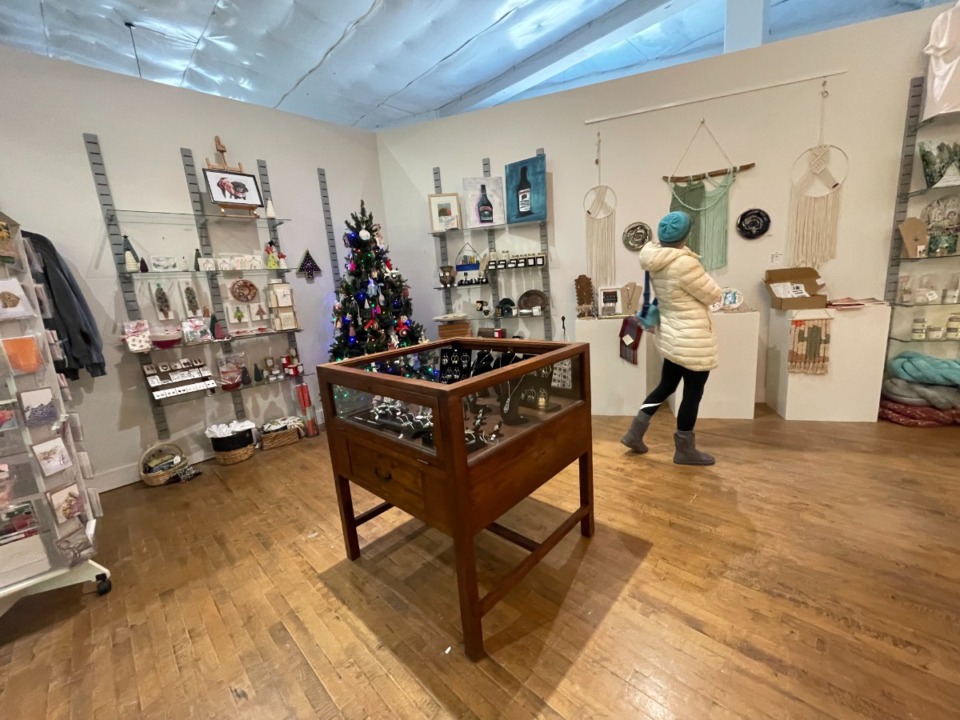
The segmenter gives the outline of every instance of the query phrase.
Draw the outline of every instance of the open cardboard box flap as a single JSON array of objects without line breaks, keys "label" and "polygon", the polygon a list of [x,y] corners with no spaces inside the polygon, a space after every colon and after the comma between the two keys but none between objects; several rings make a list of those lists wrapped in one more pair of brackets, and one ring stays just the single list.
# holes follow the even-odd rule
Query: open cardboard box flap
[{"label": "open cardboard box flap", "polygon": [[[820,275],[816,269],[807,267],[771,269],[766,271],[763,282],[771,301],[771,308],[779,310],[826,308],[827,304],[827,295],[818,294],[821,288],[819,281]],[[810,297],[782,298],[775,295],[771,285],[784,282],[802,284]]]}]

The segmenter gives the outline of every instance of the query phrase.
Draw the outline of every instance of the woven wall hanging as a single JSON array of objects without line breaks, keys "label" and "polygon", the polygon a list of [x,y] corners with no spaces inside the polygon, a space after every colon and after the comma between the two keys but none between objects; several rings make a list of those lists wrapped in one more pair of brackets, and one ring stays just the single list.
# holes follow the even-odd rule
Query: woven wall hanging
[{"label": "woven wall hanging", "polygon": [[831,319],[815,319],[813,320],[794,320],[791,324],[791,343],[788,358],[788,372],[796,374],[809,374],[820,375],[827,374],[829,366],[830,327]]}]

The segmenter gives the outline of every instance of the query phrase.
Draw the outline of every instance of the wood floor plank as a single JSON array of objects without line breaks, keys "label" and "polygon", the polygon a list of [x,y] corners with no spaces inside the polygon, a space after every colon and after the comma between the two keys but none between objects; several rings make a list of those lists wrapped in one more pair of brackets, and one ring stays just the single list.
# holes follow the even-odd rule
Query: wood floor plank
[{"label": "wood floor plank", "polygon": [[[690,720],[953,720],[960,705],[960,507],[956,477],[957,429],[914,430],[885,424],[787,423],[765,411],[753,421],[702,421],[697,442],[719,458],[711,469],[673,466],[671,418],[656,418],[648,434],[650,454],[632,456],[618,442],[628,419],[594,418],[597,533],[591,540],[569,535],[483,620],[489,657],[473,664],[463,655],[451,540],[394,509],[360,527],[362,559],[346,561],[324,437],[265,453],[237,466],[203,465],[204,474],[189,484],[159,488],[131,486],[105,494],[99,558],[113,571],[114,591],[102,598],[67,588],[21,602],[0,619],[0,708],[16,708],[19,717],[73,720],[224,720],[504,718]],[[504,526],[541,540],[577,505],[577,470],[573,465],[499,520]],[[488,532],[475,539],[481,585],[489,588],[524,557],[525,551]],[[356,491],[358,513],[377,503],[375,497]]]}]

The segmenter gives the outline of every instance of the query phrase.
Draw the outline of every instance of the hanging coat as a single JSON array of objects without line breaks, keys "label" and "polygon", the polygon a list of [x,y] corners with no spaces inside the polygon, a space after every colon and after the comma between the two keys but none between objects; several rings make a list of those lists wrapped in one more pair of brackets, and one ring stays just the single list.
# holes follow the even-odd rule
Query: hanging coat
[{"label": "hanging coat", "polygon": [[44,320],[45,326],[56,331],[62,342],[64,360],[55,362],[56,370],[72,380],[79,379],[79,369],[85,369],[95,378],[106,374],[101,338],[91,311],[68,266],[49,239],[41,235],[24,231],[23,235],[30,243],[42,266],[42,272],[35,277],[35,281],[43,282],[49,293],[53,317]]}]

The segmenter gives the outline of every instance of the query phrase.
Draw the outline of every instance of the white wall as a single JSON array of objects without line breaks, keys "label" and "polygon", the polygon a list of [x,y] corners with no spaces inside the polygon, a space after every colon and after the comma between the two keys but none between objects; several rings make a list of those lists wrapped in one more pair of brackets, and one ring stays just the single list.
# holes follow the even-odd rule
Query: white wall
[{"label": "white wall", "polygon": [[[107,377],[72,382],[74,396],[86,430],[86,444],[99,477],[92,485],[104,487],[137,479],[135,466],[142,451],[157,440],[138,363],[121,350],[112,331],[126,317],[82,138],[84,131],[99,134],[116,207],[171,212],[191,212],[179,151],[181,147],[191,148],[199,164],[213,155],[213,135],[220,135],[228,148],[228,159],[256,173],[256,160],[266,159],[278,215],[294,219],[280,228],[281,243],[293,264],[308,247],[325,271],[313,284],[293,277],[301,325],[306,329],[298,338],[307,369],[324,360],[331,337],[329,318],[332,285],[316,167],[326,168],[336,235],[341,235],[343,221],[363,197],[376,216],[382,216],[381,187],[374,135],[304,118],[0,48],[0,159],[0,208],[27,229],[51,237],[73,270],[93,310],[106,344]],[[227,397],[185,403],[167,409],[174,440],[195,456],[210,446],[201,433],[209,422],[233,419],[233,409]],[[130,225],[122,229],[151,254],[192,254],[198,240],[192,227]],[[247,412],[255,419],[293,411],[289,384],[244,392]],[[248,352],[250,366],[258,355],[280,355],[285,343],[280,338],[235,344]]]},{"label": "white wall", "polygon": [[[802,151],[818,142],[821,85],[816,81],[675,108],[590,126],[583,125],[587,119],[719,94],[837,70],[849,71],[829,81],[825,140],[849,153],[850,168],[842,202],[838,257],[821,269],[831,296],[882,296],[909,80],[924,70],[921,53],[931,22],[941,8],[906,14],[589,87],[378,134],[385,203],[397,262],[411,278],[418,318],[423,322],[443,310],[441,294],[427,290],[435,284],[435,241],[428,237],[426,195],[433,191],[432,166],[440,165],[445,191],[458,191],[461,176],[479,175],[481,158],[488,156],[497,175],[505,164],[531,155],[538,146],[545,149],[552,178],[551,221],[553,305],[555,316],[567,315],[568,336],[572,334],[574,310],[573,278],[586,271],[583,196],[597,181],[594,157],[597,130],[603,137],[603,181],[617,192],[617,283],[643,279],[635,257],[621,246],[620,233],[630,223],[641,219],[653,227],[669,207],[670,191],[660,178],[671,173],[703,117],[735,163],[755,162],[757,167],[739,177],[730,196],[729,266],[714,274],[719,283],[743,290],[749,304],[761,309],[761,346],[765,345],[768,311],[761,280],[772,253],[785,251],[791,166]],[[773,219],[772,231],[760,241],[746,242],[732,230],[736,217],[751,206],[766,209]],[[682,174],[726,167],[723,157],[702,134],[680,170]],[[762,400],[766,353],[759,348],[758,398]]]}]

